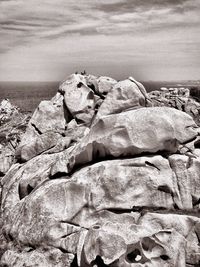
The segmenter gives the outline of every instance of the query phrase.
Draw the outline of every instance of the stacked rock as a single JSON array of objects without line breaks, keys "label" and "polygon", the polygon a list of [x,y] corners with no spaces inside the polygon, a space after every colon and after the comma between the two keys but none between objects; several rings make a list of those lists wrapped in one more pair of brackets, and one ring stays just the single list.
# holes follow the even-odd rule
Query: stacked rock
[{"label": "stacked rock", "polygon": [[196,265],[200,263],[200,220],[198,215],[200,199],[200,149],[198,149],[199,129],[191,116],[184,112],[170,107],[152,107],[150,99],[142,84],[131,78],[118,82],[108,77],[97,77],[90,75],[73,74],[61,84],[56,96],[49,101],[42,101],[34,113],[16,151],[17,163],[13,165],[2,179],[1,210],[2,229],[1,234],[2,243],[0,249],[2,253],[0,262],[1,266],[49,266],[69,267],[76,266],[148,267],[173,266],[178,267]]},{"label": "stacked rock", "polygon": [[28,114],[24,114],[20,111],[18,107],[14,106],[8,99],[5,99],[1,101],[0,106],[0,176],[3,176],[9,169],[13,163],[14,161],[16,147],[18,146],[20,139],[22,135],[25,131],[29,118],[30,120],[30,115]]},{"label": "stacked rock", "polygon": [[169,88],[163,87],[158,91],[153,91],[149,93],[149,98],[151,99],[153,107],[154,106],[165,106],[172,107],[185,112],[192,116],[197,124],[200,126],[200,103],[190,95],[190,90],[191,89],[182,87],[178,88]]}]

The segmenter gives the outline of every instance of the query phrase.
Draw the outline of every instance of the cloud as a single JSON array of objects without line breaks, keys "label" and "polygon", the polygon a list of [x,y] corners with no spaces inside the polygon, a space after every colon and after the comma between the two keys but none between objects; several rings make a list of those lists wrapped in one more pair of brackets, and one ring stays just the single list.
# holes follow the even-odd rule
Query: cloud
[{"label": "cloud", "polygon": [[167,0],[163,1],[157,0],[142,0],[144,1],[138,0],[122,0],[122,1],[115,3],[109,3],[109,1],[100,5],[100,9],[104,11],[105,12],[114,13],[112,12],[119,13],[123,12],[123,13],[132,11],[140,9],[144,10],[146,9],[153,8],[160,9],[158,8],[169,7],[175,8],[178,7],[183,8],[184,4],[191,0]]},{"label": "cloud", "polygon": [[[139,66],[138,69],[146,69],[150,64],[150,60],[155,67],[161,59],[171,65],[172,56],[178,59],[177,65],[182,62],[186,65],[186,59],[192,63],[196,67],[197,65],[196,60],[200,56],[196,53],[199,52],[200,4],[199,0],[108,0],[81,0],[77,1],[71,0],[63,1],[41,0],[0,0],[0,67],[2,74],[1,80],[4,74],[13,69],[13,73],[19,73],[16,69],[19,64],[29,65],[30,75],[34,75],[30,68],[33,60],[38,57],[43,59],[39,62],[40,68],[52,69],[49,65],[49,58],[54,58],[54,64],[55,68],[52,72],[56,73],[68,63],[74,66],[83,63],[94,68],[103,70],[103,60],[108,59],[107,66],[112,63],[116,66],[114,62],[117,58],[122,64],[130,67]],[[146,51],[153,53],[156,60],[150,56],[146,55]],[[44,71],[46,73],[44,77],[52,77],[53,74],[49,75]],[[25,59],[23,62],[19,57],[23,55]],[[37,64],[32,69],[36,70]],[[60,76],[55,73],[55,77]],[[186,52],[187,48],[191,51]]]},{"label": "cloud", "polygon": [[64,2],[61,0],[54,1],[48,0],[41,1],[37,0],[14,0],[12,1],[0,1],[2,12],[0,16],[0,33],[5,29],[12,34],[14,40],[13,30],[20,31],[25,31],[35,38],[48,38],[62,36],[62,34],[71,34],[75,33],[84,34],[95,34],[98,32],[101,34],[122,34],[133,31],[134,32],[150,26],[158,28],[159,26],[184,23],[186,18],[190,24],[196,21],[191,21],[197,12],[196,10],[198,3],[193,0],[169,0],[165,1],[155,0],[124,0],[102,1],[82,0],[77,3],[71,0]]}]

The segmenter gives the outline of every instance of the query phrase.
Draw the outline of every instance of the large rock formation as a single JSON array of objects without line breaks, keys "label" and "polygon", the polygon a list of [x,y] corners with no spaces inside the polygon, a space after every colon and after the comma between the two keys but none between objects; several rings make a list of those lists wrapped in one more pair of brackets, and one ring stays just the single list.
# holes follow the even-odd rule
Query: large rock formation
[{"label": "large rock formation", "polygon": [[149,93],[149,99],[150,99],[153,106],[165,106],[172,107],[185,112],[192,116],[196,123],[200,126],[200,103],[191,95],[190,94],[190,90],[191,89],[182,87],[178,88],[170,88],[162,87],[160,91],[153,91]]},{"label": "large rock formation", "polygon": [[97,77],[90,75],[73,74],[61,85],[55,97],[49,101],[42,101],[34,113],[19,144],[15,149],[15,159],[4,172],[1,179],[0,260],[0,266],[36,266],[43,267],[104,266],[121,267],[200,266],[200,220],[199,216],[200,192],[200,169],[199,128],[191,116],[180,110],[156,104],[156,93],[148,95],[143,86],[132,78],[118,82],[108,77]]}]

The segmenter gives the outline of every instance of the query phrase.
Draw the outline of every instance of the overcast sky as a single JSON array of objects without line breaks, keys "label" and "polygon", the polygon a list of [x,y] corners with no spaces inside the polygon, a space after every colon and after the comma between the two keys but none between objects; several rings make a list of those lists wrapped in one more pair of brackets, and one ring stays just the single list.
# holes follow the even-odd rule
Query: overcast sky
[{"label": "overcast sky", "polygon": [[87,72],[99,75],[107,75],[118,79],[125,78],[130,75],[140,80],[171,80],[200,79],[200,0],[81,0],[77,1],[73,0],[0,0],[0,80],[25,80],[29,81],[40,80],[62,80],[73,72],[86,69]]}]

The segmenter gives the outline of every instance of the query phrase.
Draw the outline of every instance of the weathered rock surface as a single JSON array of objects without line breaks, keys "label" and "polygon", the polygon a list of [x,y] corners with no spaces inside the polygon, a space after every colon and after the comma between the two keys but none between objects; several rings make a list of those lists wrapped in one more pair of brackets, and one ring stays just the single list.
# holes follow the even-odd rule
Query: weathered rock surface
[{"label": "weathered rock surface", "polygon": [[[82,266],[141,267],[167,267],[200,266],[200,220],[199,215],[200,193],[200,160],[199,137],[200,130],[191,116],[178,107],[170,108],[167,101],[162,106],[157,100],[161,93],[166,96],[169,91],[164,90],[148,95],[142,84],[132,78],[119,82],[107,77],[74,74],[61,84],[58,92],[52,100],[41,102],[29,122],[24,135],[13,142],[12,159],[9,163],[5,159],[6,151],[2,156],[2,162],[6,161],[1,168],[0,225],[0,266],[17,267],[21,266],[58,267]],[[182,90],[181,97],[189,98],[188,91]],[[7,140],[6,129],[3,124],[0,130],[6,136],[3,140]],[[27,118],[22,124],[23,132],[27,124]],[[4,149],[10,149],[8,145],[1,144]],[[15,128],[10,123],[10,131]],[[174,91],[169,93],[174,96]],[[180,97],[180,92],[175,95]]]},{"label": "weathered rock surface", "polygon": [[172,153],[176,153],[179,149],[180,145],[184,145],[196,139],[198,133],[198,129],[192,118],[185,113],[179,111],[174,109],[163,107],[155,107],[153,108],[143,108],[103,117],[97,121],[98,122],[91,127],[89,134],[85,136],[82,140],[69,154],[67,164],[68,164],[69,172],[73,169],[74,165],[78,165],[109,156],[115,157],[132,156],[138,155],[144,153],[155,153],[159,151],[166,151]]},{"label": "weathered rock surface", "polygon": [[[170,165],[176,176],[177,181],[179,188],[180,196],[182,204],[185,209],[191,209],[195,207],[199,208],[200,198],[200,181],[199,177],[200,169],[200,158],[197,156],[192,157],[188,157],[184,155],[171,155],[169,158]],[[198,151],[196,149],[196,155],[199,155],[199,148]]]},{"label": "weathered rock surface", "polygon": [[85,77],[86,79],[87,85],[95,91],[95,93],[99,95],[104,98],[106,94],[110,91],[117,82],[117,81],[109,77],[103,76],[98,77],[91,75],[89,75]]},{"label": "weathered rock surface", "polygon": [[19,108],[13,105],[12,104],[9,100],[10,99],[3,99],[0,104],[0,125],[1,125],[7,121],[9,121],[12,116],[18,114],[19,112]]},{"label": "weathered rock surface", "polygon": [[165,106],[172,107],[185,112],[192,116],[197,124],[200,125],[200,115],[199,117],[200,111],[200,104],[196,99],[191,96],[190,95],[190,90],[187,88],[161,88],[161,90],[159,91],[153,91],[149,93],[149,99],[150,99],[153,106]]},{"label": "weathered rock surface", "polygon": [[135,109],[140,107],[144,107],[146,104],[147,93],[140,83],[136,82],[133,78],[129,78],[129,79],[122,81],[119,82],[115,84],[114,85],[111,90],[109,90],[107,95],[104,101],[98,111],[96,120],[101,117],[107,115],[119,113],[130,109]]},{"label": "weathered rock surface", "polygon": [[90,123],[94,115],[95,111],[94,111],[96,104],[99,99],[99,96],[95,95],[94,91],[90,88],[87,85],[85,77],[81,75],[71,75],[65,82],[61,84],[59,90],[64,96],[64,101],[67,108],[74,118],[83,123]]},{"label": "weathered rock surface", "polygon": [[16,149],[26,129],[26,127],[30,118],[30,114],[28,113],[23,113],[16,107],[11,104],[9,100],[6,99],[1,102],[0,107],[0,176],[3,176],[9,169],[14,162],[15,154]]},{"label": "weathered rock surface", "polygon": [[42,101],[34,113],[28,125],[26,132],[23,137],[17,149],[16,153],[20,160],[25,161],[29,160],[34,157],[42,153],[47,151],[53,147],[58,146],[58,140],[62,139],[65,131],[66,123],[68,119],[63,107],[63,95],[58,94],[50,101]]},{"label": "weathered rock surface", "polygon": [[36,250],[31,247],[27,247],[22,251],[9,250],[5,252],[1,260],[2,267],[3,266],[7,266],[26,267],[30,266],[45,267],[52,267],[56,266],[60,267],[65,266],[69,266],[73,262],[74,256],[75,255],[67,253],[63,253],[58,249],[52,248],[38,249]]}]

